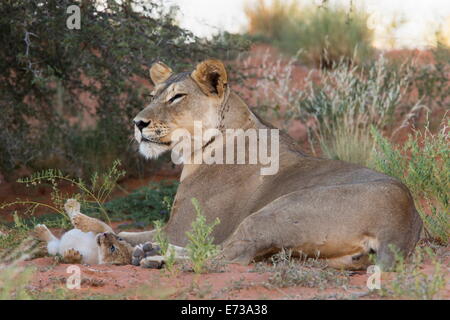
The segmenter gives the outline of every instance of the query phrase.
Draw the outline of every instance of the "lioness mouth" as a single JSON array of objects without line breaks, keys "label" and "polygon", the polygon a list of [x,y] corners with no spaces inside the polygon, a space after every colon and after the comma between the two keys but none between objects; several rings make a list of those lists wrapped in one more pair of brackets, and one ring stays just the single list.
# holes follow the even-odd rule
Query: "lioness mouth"
[{"label": "lioness mouth", "polygon": [[170,146],[171,143],[169,142],[164,142],[156,140],[150,139],[143,137],[142,138],[141,142],[153,143],[163,145]]}]

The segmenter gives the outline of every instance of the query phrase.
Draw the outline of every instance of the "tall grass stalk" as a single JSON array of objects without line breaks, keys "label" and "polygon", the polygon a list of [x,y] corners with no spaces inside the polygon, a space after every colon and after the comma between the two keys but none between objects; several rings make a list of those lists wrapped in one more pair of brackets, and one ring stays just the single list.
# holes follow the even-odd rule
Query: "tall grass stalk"
[{"label": "tall grass stalk", "polygon": [[320,82],[313,80],[310,76],[307,80],[305,89],[299,97],[298,103],[291,111],[293,116],[307,121],[313,119],[316,125],[312,130],[312,134],[319,142],[324,155],[329,158],[338,159],[356,163],[367,166],[370,162],[373,139],[370,134],[370,127],[387,128],[393,124],[394,116],[400,112],[403,106],[408,111],[416,108],[417,106],[407,107],[402,104],[410,77],[410,70],[407,64],[401,67],[401,72],[392,72],[385,58],[381,56],[369,66],[365,67],[354,66],[350,68],[343,60],[334,69],[323,71],[320,76]]}]

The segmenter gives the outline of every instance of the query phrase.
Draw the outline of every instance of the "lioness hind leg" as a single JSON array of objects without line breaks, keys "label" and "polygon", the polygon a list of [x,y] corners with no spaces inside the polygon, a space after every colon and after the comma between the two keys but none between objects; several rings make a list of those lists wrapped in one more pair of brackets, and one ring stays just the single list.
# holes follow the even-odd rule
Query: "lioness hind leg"
[{"label": "lioness hind leg", "polygon": [[134,246],[145,243],[145,242],[149,242],[153,241],[153,238],[155,234],[155,230],[150,230],[152,231],[134,232],[121,232],[117,235],[122,238],[129,243]]},{"label": "lioness hind leg", "polygon": [[[240,224],[236,230],[222,245],[222,251],[218,258],[231,263],[236,263],[244,265],[247,265],[253,261],[257,255],[265,251],[272,251],[266,240],[271,236],[268,233],[266,238],[261,238],[254,230],[259,227],[252,225],[251,219],[248,217]],[[263,228],[259,230],[264,232]]]},{"label": "lioness hind leg", "polygon": [[77,264],[82,262],[82,258],[83,258],[80,252],[74,249],[69,249],[65,251],[63,255],[63,261],[66,263]]}]

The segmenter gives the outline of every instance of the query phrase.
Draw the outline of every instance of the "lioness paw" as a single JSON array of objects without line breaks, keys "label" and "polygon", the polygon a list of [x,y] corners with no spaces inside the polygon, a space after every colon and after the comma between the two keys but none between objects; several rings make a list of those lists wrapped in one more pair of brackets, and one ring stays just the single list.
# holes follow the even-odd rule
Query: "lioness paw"
[{"label": "lioness paw", "polygon": [[140,266],[144,268],[159,269],[164,265],[164,261],[165,257],[164,256],[156,255],[154,256],[150,256],[146,257],[140,261]]},{"label": "lioness paw", "polygon": [[145,257],[144,251],[142,250],[141,246],[137,245],[133,250],[132,257],[132,265],[138,266],[140,265],[140,261]]},{"label": "lioness paw", "polygon": [[[146,242],[146,243],[138,245],[134,248],[132,258],[132,264],[136,266],[142,265],[142,262],[145,258],[155,256],[160,256],[161,254],[161,248],[157,245],[154,244],[150,242]],[[154,264],[149,268],[159,268],[162,266]]]}]

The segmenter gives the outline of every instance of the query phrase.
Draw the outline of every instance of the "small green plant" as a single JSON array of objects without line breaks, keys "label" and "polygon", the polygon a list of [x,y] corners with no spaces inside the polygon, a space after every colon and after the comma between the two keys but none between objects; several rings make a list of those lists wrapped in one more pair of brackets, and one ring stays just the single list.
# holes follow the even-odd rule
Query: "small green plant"
[{"label": "small green plant", "polygon": [[173,247],[169,247],[165,255],[165,268],[171,273],[175,270],[174,268],[176,261],[176,253],[174,248]]},{"label": "small green plant", "polygon": [[161,254],[165,256],[168,252],[169,245],[169,241],[166,234],[164,232],[162,228],[163,228],[164,222],[160,220],[156,220],[155,222],[154,220],[155,233],[154,240],[157,242],[161,249]]},{"label": "small green plant", "polygon": [[0,266],[0,300],[28,300],[32,299],[32,298],[27,289],[27,285],[28,286],[35,271],[33,268],[29,268],[21,267],[13,264],[6,267]]},{"label": "small green plant", "polygon": [[[138,227],[142,228],[158,220],[165,222],[169,219],[172,203],[178,187],[178,182],[174,181],[162,181],[158,182],[152,182],[148,185],[134,190],[125,196],[111,200],[103,204],[111,220],[116,221],[121,221],[129,219],[135,221],[131,224],[125,225],[118,227]],[[98,210],[95,208],[88,208],[86,211],[87,214],[94,216],[98,215]]]},{"label": "small green plant", "polygon": [[[438,298],[440,293],[445,287],[446,283],[444,267],[436,255],[429,247],[422,248],[418,247],[410,259],[410,263],[406,262],[402,254],[395,248],[391,246],[396,258],[396,270],[394,279],[381,289],[381,294],[385,296],[390,296],[400,298],[405,298],[427,300]],[[433,266],[433,270],[431,274],[426,274],[422,269],[423,262],[430,259]]]},{"label": "small green plant", "polygon": [[69,183],[77,188],[80,192],[70,196],[79,200],[85,209],[94,208],[99,211],[108,222],[110,222],[106,209],[103,205],[110,195],[113,190],[116,186],[119,179],[125,175],[125,171],[119,170],[120,161],[116,160],[108,171],[103,174],[94,173],[91,178],[89,185],[80,178],[76,179],[63,174],[60,170],[49,169],[18,180],[19,183],[24,183],[28,187],[33,187],[42,184],[47,184],[51,186],[52,190],[51,198],[53,204],[48,204],[30,200],[19,200],[1,205],[0,210],[17,205],[27,206],[25,213],[32,215],[37,207],[42,206],[62,215],[68,220],[67,214],[65,213],[64,206],[65,201],[69,198],[69,195],[61,193],[59,186],[61,182]]},{"label": "small green plant", "polygon": [[[0,236],[0,263],[11,263],[17,260],[24,260],[24,258],[31,256],[38,250],[37,246],[38,242],[29,237],[30,228],[26,221],[19,216],[16,211],[13,214],[13,222],[10,228]],[[1,226],[0,231],[7,228]]]},{"label": "small green plant", "polygon": [[192,230],[185,233],[188,239],[187,250],[193,269],[195,273],[204,273],[206,270],[207,264],[218,252],[218,246],[213,243],[214,240],[211,234],[215,226],[221,222],[218,218],[211,224],[207,224],[206,218],[202,213],[200,206],[196,198],[192,198],[191,200],[196,212],[196,219],[191,223]]},{"label": "small green plant", "polygon": [[401,180],[411,191],[415,200],[416,207],[424,223],[425,229],[429,236],[444,245],[448,244],[450,233],[449,208],[449,197],[448,188],[450,184],[450,150],[448,146],[450,120],[447,120],[447,124],[442,123],[441,128],[438,133],[432,134],[426,125],[424,132],[416,130],[402,147],[396,149],[376,128],[371,129],[376,145],[372,166],[378,170]]}]

